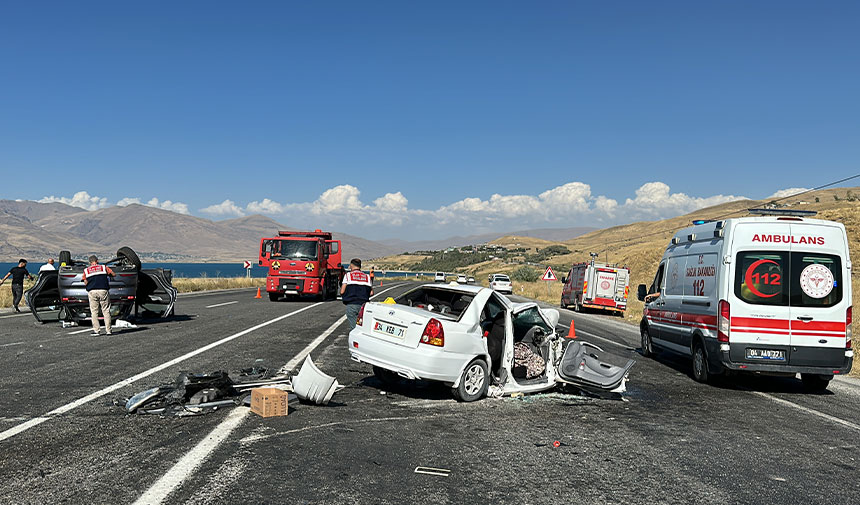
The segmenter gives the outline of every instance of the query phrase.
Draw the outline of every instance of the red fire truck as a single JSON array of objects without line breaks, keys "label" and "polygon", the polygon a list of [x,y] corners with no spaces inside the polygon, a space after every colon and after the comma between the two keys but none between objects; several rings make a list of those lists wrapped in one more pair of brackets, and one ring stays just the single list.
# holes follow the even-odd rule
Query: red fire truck
[{"label": "red fire truck", "polygon": [[262,238],[260,243],[259,264],[269,269],[265,286],[271,301],[276,301],[284,295],[310,295],[322,300],[336,298],[344,273],[341,261],[341,241],[332,239],[332,234],[318,229],[313,231],[279,231],[277,237]]},{"label": "red fire truck", "polygon": [[576,264],[572,266],[567,276],[562,278],[563,285],[560,305],[563,309],[573,305],[575,311],[580,311],[583,307],[617,312],[621,316],[626,308],[629,294],[629,272],[627,268],[592,261]]}]

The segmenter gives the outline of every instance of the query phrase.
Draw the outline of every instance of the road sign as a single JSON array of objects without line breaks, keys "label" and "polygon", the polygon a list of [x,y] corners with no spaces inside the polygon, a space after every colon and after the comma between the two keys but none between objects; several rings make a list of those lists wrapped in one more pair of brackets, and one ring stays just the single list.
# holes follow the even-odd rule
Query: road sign
[{"label": "road sign", "polygon": [[244,268],[246,269],[250,269],[252,264],[251,263],[251,262],[246,260],[245,262],[244,260]]},{"label": "road sign", "polygon": [[542,278],[542,280],[547,281],[556,281],[558,280],[550,266],[548,267],[547,268]]}]

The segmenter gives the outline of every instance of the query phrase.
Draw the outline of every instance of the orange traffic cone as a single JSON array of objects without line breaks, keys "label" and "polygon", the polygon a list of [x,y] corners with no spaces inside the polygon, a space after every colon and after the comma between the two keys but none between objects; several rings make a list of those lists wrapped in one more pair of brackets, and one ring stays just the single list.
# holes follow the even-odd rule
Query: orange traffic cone
[{"label": "orange traffic cone", "polygon": [[574,320],[572,319],[570,324],[569,331],[567,338],[574,339],[578,338],[577,337],[575,333],[575,327]]},{"label": "orange traffic cone", "polygon": [[380,283],[380,287],[384,286],[383,285],[383,281],[381,278]]},{"label": "orange traffic cone", "polygon": [[261,293],[261,288],[258,287],[258,289],[255,298],[258,299],[262,298]]}]

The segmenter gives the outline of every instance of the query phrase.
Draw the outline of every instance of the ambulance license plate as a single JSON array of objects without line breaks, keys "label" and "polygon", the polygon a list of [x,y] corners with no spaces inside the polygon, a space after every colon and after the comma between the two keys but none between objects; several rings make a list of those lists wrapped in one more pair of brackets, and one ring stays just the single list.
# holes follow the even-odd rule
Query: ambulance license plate
[{"label": "ambulance license plate", "polygon": [[749,359],[764,360],[785,361],[785,350],[760,349],[748,348],[746,350],[746,358]]},{"label": "ambulance license plate", "polygon": [[375,332],[398,338],[403,338],[405,334],[405,327],[388,323],[381,321],[374,321],[373,329]]}]

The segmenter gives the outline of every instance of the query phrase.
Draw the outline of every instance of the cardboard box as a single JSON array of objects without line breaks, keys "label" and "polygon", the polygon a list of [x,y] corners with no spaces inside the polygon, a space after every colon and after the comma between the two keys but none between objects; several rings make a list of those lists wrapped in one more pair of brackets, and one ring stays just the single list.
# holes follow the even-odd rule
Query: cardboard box
[{"label": "cardboard box", "polygon": [[280,389],[268,387],[251,389],[251,411],[265,418],[267,417],[284,416],[288,415],[288,393]]}]

